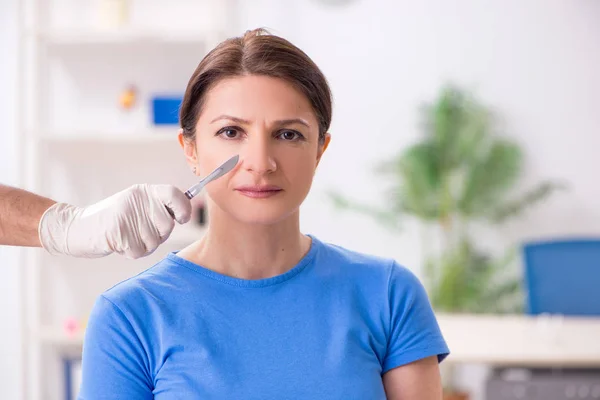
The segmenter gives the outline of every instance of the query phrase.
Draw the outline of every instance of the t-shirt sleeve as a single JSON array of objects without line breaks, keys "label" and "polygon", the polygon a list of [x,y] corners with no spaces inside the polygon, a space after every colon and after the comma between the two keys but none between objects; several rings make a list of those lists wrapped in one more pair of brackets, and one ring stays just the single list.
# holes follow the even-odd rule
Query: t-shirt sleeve
[{"label": "t-shirt sleeve", "polygon": [[382,374],[394,368],[431,356],[437,356],[439,363],[450,353],[438,324],[424,287],[416,276],[410,271],[394,262],[391,269],[389,280],[388,293],[390,312],[390,322],[388,343],[386,355],[384,359]]},{"label": "t-shirt sleeve", "polygon": [[104,296],[100,296],[93,307],[86,330],[83,349],[82,366],[82,380],[78,400],[84,400],[153,399],[152,386],[146,354],[138,336],[129,321],[120,309]]}]

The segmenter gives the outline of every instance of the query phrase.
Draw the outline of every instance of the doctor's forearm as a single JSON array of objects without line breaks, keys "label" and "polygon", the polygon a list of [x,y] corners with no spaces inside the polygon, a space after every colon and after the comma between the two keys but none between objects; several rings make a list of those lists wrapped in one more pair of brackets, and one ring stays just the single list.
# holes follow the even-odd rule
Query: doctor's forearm
[{"label": "doctor's forearm", "polygon": [[32,193],[24,190],[0,184],[0,245],[39,247],[41,246],[38,234],[38,228],[39,222],[44,212],[55,203],[55,201]]}]

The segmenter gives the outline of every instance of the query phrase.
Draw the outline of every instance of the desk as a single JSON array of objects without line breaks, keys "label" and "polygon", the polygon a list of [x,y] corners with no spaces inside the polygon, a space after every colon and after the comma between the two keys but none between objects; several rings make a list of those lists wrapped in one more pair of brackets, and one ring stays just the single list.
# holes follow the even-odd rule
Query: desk
[{"label": "desk", "polygon": [[468,363],[487,364],[491,366],[562,367],[600,367],[600,318],[576,317],[559,317],[516,315],[491,315],[449,314],[437,313],[438,321],[451,353],[445,362],[454,363]]}]

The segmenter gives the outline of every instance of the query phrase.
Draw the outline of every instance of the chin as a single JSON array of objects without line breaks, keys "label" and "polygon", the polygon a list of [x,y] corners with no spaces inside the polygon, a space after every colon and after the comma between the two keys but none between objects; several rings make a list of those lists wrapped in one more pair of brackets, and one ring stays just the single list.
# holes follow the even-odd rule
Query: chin
[{"label": "chin", "polygon": [[272,208],[260,207],[262,209],[253,209],[249,207],[245,209],[238,209],[231,213],[231,214],[235,219],[243,223],[251,225],[273,225],[285,220],[294,214],[298,209],[288,209],[273,207]]},{"label": "chin", "polygon": [[238,198],[228,205],[226,211],[236,220],[245,224],[268,225],[273,225],[284,221],[297,213],[301,203],[301,199],[292,199],[283,197],[278,199],[274,198],[270,199],[258,199]]}]

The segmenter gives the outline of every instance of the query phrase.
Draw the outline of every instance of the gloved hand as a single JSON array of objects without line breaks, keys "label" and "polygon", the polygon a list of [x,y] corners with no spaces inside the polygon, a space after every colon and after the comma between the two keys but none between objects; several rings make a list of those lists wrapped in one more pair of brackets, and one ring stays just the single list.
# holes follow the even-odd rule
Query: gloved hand
[{"label": "gloved hand", "polygon": [[188,222],[191,216],[191,201],[177,188],[170,185],[151,185],[144,184],[133,186],[90,206],[82,208],[63,203],[54,204],[42,216],[39,226],[39,236],[42,247],[52,254],[63,254],[76,257],[93,258],[105,256],[114,252],[134,259],[150,254],[169,237],[174,227],[174,221],[166,207],[172,211],[176,221],[181,224]]}]

